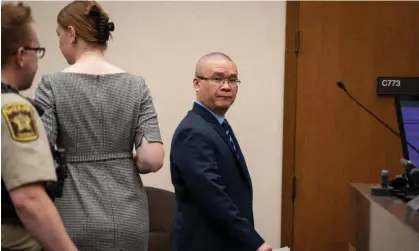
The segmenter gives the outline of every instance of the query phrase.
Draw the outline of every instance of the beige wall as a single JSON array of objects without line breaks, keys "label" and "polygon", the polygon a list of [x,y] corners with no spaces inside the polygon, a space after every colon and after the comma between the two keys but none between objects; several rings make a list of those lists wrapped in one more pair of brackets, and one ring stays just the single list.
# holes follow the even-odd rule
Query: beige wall
[{"label": "beige wall", "polygon": [[[285,2],[124,2],[102,2],[103,6],[109,13],[115,24],[114,40],[110,42],[107,56],[110,61],[126,70],[144,77],[150,87],[159,116],[160,124],[167,153],[164,169],[156,174],[142,176],[146,185],[173,190],[170,180],[169,165],[169,154],[171,138],[176,126],[191,107],[194,99],[192,84],[195,63],[199,57],[208,52],[221,51],[229,55],[238,64],[239,76],[242,81],[236,102],[227,116],[238,137],[249,167],[254,186],[254,204],[256,227],[268,242],[276,247],[280,245],[280,234],[282,159],[283,91],[285,36]],[[41,42],[47,49],[45,58],[41,60],[36,82],[40,79],[42,74],[59,71],[68,66],[60,53],[55,28],[56,15],[66,2],[29,2],[33,9]],[[34,87],[25,94],[33,97]]]}]

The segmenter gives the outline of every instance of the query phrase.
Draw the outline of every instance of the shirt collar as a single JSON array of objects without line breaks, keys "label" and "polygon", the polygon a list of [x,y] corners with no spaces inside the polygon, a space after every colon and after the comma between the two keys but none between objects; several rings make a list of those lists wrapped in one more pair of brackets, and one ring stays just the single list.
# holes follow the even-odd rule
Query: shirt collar
[{"label": "shirt collar", "polygon": [[195,103],[196,103],[204,108],[210,112],[217,120],[221,125],[224,122],[225,118],[225,116],[222,116],[215,113],[208,108],[200,102],[196,100]]}]

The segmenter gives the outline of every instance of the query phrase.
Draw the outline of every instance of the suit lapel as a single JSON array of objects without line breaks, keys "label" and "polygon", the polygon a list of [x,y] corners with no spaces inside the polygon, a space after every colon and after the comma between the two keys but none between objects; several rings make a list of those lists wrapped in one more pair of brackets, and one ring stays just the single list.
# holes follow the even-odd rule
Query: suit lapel
[{"label": "suit lapel", "polygon": [[[247,166],[243,155],[240,147],[232,129],[231,130],[230,135],[233,139],[234,142],[236,146],[236,152],[230,142],[229,136],[226,133],[226,132],[215,117],[208,111],[204,108],[198,104],[195,103],[192,110],[197,113],[202,117],[208,122],[211,124],[214,129],[221,137],[227,145],[234,157],[238,163],[246,178],[246,179],[251,187],[251,181]],[[239,158],[237,158],[237,153],[239,156]]]},{"label": "suit lapel", "polygon": [[[251,187],[251,182],[250,175],[248,171],[247,165],[243,154],[240,147],[239,143],[236,137],[232,128],[230,128],[230,135],[232,138],[235,144],[237,153],[239,155],[239,159],[238,160],[242,168],[248,182]],[[231,145],[230,143],[229,145]]]}]

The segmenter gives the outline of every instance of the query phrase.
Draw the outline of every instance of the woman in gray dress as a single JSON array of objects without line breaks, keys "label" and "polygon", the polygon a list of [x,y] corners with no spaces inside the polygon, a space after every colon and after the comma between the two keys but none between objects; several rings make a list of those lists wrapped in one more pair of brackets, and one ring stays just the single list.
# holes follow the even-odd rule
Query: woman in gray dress
[{"label": "woman in gray dress", "polygon": [[[57,16],[57,31],[61,52],[71,66],[62,72],[43,76],[36,91],[36,101],[45,111],[42,117],[50,141],[65,149],[69,172],[64,184],[63,196],[55,202],[70,236],[80,250],[97,251],[147,251],[149,225],[147,197],[139,173],[157,172],[163,165],[164,152],[156,113],[149,90],[143,78],[128,73],[107,62],[102,54],[106,48],[110,33],[115,27],[98,3],[90,1],[75,1],[63,8]],[[137,150],[133,155],[133,145]]]}]

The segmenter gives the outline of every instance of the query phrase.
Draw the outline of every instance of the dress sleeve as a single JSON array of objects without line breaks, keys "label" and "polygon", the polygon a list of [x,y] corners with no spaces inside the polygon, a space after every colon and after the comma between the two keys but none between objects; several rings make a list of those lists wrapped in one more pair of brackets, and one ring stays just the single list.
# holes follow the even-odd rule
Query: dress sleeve
[{"label": "dress sleeve", "polygon": [[42,114],[41,119],[45,128],[46,134],[51,144],[55,145],[58,135],[58,123],[56,113],[56,108],[54,96],[50,81],[47,76],[43,76],[36,90],[35,95],[35,101],[44,111],[43,116]]},{"label": "dress sleeve", "polygon": [[145,137],[148,142],[152,142],[163,143],[162,140],[156,111],[153,102],[150,91],[143,78],[140,77],[140,85],[142,95],[140,97],[140,115],[139,115],[135,133],[135,149],[141,145],[142,138]]}]

